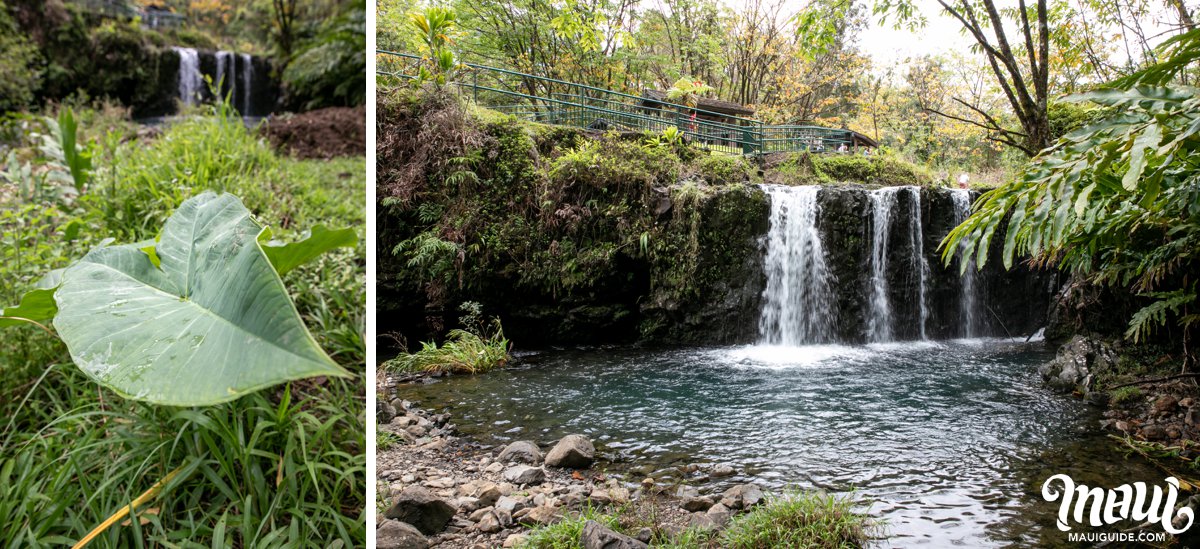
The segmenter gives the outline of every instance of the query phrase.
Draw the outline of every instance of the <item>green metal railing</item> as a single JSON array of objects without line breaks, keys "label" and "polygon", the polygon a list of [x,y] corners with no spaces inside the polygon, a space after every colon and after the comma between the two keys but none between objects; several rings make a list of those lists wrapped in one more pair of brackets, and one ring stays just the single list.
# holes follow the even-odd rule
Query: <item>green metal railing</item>
[{"label": "green metal railing", "polygon": [[[691,142],[711,149],[730,153],[754,155],[776,152],[831,152],[853,144],[851,131],[812,126],[770,126],[758,120],[693,108],[669,102],[531,74],[470,63],[466,63],[453,82],[480,105],[524,119],[542,123],[607,130],[648,131],[657,133],[672,127],[681,130]],[[384,76],[405,79],[415,78],[422,60],[420,56],[405,53],[377,50],[377,74]]]}]

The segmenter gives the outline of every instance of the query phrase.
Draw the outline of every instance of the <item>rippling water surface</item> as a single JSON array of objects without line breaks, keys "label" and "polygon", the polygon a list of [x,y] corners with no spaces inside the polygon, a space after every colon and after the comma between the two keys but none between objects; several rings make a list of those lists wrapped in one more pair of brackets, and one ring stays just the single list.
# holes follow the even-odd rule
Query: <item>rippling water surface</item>
[{"label": "rippling water surface", "polygon": [[401,394],[431,408],[452,410],[460,431],[489,443],[530,438],[544,444],[570,432],[590,435],[617,470],[627,466],[631,478],[689,463],[720,462],[734,464],[740,475],[720,483],[752,481],[775,487],[787,485],[855,493],[886,521],[891,546],[932,545],[992,546],[1066,543],[1054,525],[1055,507],[1040,501],[1040,485],[1050,474],[1068,473],[1078,482],[1109,487],[1137,480],[1161,482],[1162,475],[1141,462],[1127,459],[1097,430],[1098,412],[1084,403],[1048,392],[1042,385],[1035,368],[1050,357],[1040,345],[972,340],[952,342],[887,344],[866,346],[750,347],[661,351],[598,349],[548,352],[527,356],[520,367],[485,375],[451,377],[432,384],[401,387]]}]

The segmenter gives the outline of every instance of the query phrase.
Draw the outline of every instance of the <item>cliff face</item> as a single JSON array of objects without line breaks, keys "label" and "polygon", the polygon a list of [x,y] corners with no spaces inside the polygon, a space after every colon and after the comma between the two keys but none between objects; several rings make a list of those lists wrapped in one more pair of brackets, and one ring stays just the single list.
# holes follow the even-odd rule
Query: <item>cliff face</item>
[{"label": "cliff face", "polygon": [[[759,340],[759,318],[767,282],[764,260],[771,224],[771,198],[758,183],[752,163],[737,158],[719,159],[687,146],[649,144],[642,135],[594,134],[526,123],[469,107],[443,95],[419,99],[403,94],[389,97],[380,107],[379,316],[381,332],[403,336],[410,347],[457,325],[460,303],[478,301],[487,316],[500,316],[508,336],[526,348],[562,344],[656,343],[692,345],[750,343]],[[941,339],[965,336],[963,295],[974,294],[972,336],[1025,336],[1046,324],[1046,308],[1057,284],[1052,274],[999,267],[1000,241],[992,242],[994,259],[966,291],[956,263],[943,268],[938,245],[963,214],[965,197],[943,188],[911,187],[895,193],[888,229],[886,292],[892,307],[893,340],[920,339]],[[835,301],[837,342],[865,342],[871,315],[873,223],[872,202],[881,186],[843,183],[820,186],[816,227],[824,248]]]}]

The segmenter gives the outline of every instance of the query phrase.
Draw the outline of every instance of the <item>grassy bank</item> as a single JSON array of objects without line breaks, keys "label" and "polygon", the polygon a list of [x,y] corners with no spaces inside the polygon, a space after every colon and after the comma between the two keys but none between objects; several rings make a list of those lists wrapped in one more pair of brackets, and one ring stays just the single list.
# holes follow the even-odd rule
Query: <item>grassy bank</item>
[{"label": "grassy bank", "polygon": [[[683,529],[672,536],[659,529],[651,539],[650,546],[665,549],[779,549],[790,548],[827,549],[848,549],[866,546],[878,529],[876,521],[853,510],[852,500],[821,493],[790,490],[782,494],[769,496],[764,504],[732,518],[724,530],[714,531],[693,527]],[[590,520],[631,537],[644,527],[656,529],[654,504],[642,503],[624,505],[604,513],[589,507],[556,523],[534,529],[522,547],[526,549],[582,549],[581,536],[585,524]]]},{"label": "grassy bank", "polygon": [[[0,344],[0,524],[0,538],[23,548],[74,542],[174,470],[160,496],[137,509],[136,518],[117,523],[93,542],[91,547],[362,546],[364,542],[365,443],[363,362],[364,358],[364,256],[361,242],[356,249],[342,249],[288,273],[283,280],[317,341],[338,362],[360,376],[350,380],[312,379],[268,389],[224,405],[205,408],[165,408],[126,400],[97,385],[75,368],[61,342],[33,326],[9,328]],[[63,180],[42,178],[42,194],[23,191],[40,175],[59,171],[53,152],[36,146],[51,129],[40,121],[24,121],[12,158],[33,168],[29,180],[14,180],[11,169],[0,200],[4,260],[0,265],[0,299],[10,305],[45,271],[65,265],[108,237],[128,242],[152,238],[169,213],[185,199],[207,189],[240,195],[249,209],[281,239],[291,239],[315,225],[362,227],[365,164],[361,157],[328,161],[299,161],[280,156],[238,120],[203,115],[163,128],[159,136],[130,140],[128,129],[108,132],[82,127],[93,169],[76,197],[56,197]]]}]

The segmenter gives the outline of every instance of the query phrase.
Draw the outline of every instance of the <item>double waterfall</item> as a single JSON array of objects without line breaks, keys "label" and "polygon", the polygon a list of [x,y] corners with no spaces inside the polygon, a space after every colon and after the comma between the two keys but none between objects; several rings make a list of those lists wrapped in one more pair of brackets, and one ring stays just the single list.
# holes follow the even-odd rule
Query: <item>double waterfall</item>
[{"label": "double waterfall", "polygon": [[[820,186],[765,186],[771,200],[770,228],[766,240],[765,271],[767,279],[759,325],[760,341],[765,344],[790,346],[843,341],[887,342],[908,339],[929,339],[934,311],[933,268],[942,269],[935,247],[949,227],[937,234],[927,234],[922,214],[922,193],[919,187],[888,187],[864,192],[860,215],[850,216],[850,222],[834,228],[821,212],[821,193],[828,191]],[[940,311],[952,310],[954,318],[939,314],[939,337],[978,337],[986,334],[980,310],[983,306],[980,281],[973,267],[957,279],[956,305],[935,307]],[[971,197],[968,190],[950,190],[954,226],[970,214]],[[823,234],[839,230],[838,249],[830,249]],[[830,265],[836,260],[841,267],[842,279]],[[958,262],[948,267],[957,276]]]},{"label": "double waterfall", "polygon": [[[193,105],[212,99],[214,91],[223,97],[228,97],[231,105],[238,109],[243,116],[256,116],[254,82],[255,78],[254,59],[250,54],[238,54],[228,51],[218,51],[210,54],[214,62],[211,71],[206,74],[202,69],[201,53],[193,48],[175,47],[179,59],[178,82],[178,97],[185,105]],[[204,79],[205,74],[211,77],[214,89],[210,91]]]}]

